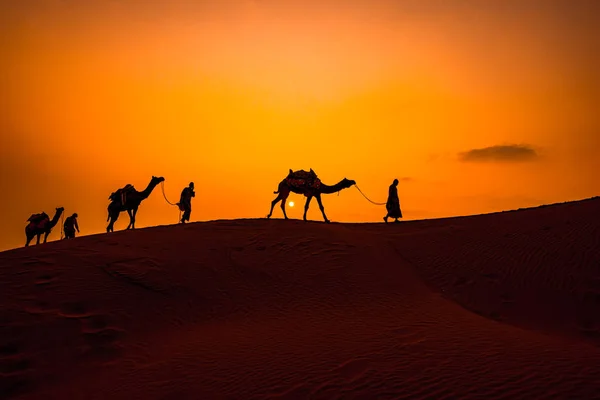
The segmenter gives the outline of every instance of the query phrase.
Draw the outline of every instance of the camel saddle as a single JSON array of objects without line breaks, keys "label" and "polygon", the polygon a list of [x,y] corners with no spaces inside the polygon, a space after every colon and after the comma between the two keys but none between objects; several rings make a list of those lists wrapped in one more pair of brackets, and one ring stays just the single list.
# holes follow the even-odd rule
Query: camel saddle
[{"label": "camel saddle", "polygon": [[317,189],[321,186],[321,182],[314,171],[311,168],[309,172],[304,170],[293,171],[290,169],[288,175],[286,179],[286,183],[290,186],[300,189]]},{"label": "camel saddle", "polygon": [[109,196],[109,200],[114,201],[119,201],[124,205],[126,201],[126,194],[135,191],[135,189],[132,184],[128,184],[122,188],[120,188]]},{"label": "camel saddle", "polygon": [[50,223],[50,219],[48,215],[44,212],[36,214],[32,214],[28,220],[29,224],[28,225],[29,229],[45,229],[48,224]]},{"label": "camel saddle", "polygon": [[45,219],[49,219],[49,216],[44,212],[40,213],[32,214],[27,221],[32,223],[35,224],[39,223],[40,222]]}]

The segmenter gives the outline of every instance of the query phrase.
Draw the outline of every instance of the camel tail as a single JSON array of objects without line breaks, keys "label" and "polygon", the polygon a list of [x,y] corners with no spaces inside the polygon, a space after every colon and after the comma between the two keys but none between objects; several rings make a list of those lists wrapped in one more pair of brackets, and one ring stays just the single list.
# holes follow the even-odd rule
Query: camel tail
[{"label": "camel tail", "polygon": [[278,194],[279,192],[279,190],[273,192],[274,194]]}]

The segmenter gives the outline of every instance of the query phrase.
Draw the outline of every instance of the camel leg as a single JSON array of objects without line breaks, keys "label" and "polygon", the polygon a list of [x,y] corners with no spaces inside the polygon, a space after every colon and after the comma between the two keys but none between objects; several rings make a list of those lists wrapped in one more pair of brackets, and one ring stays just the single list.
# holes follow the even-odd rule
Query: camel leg
[{"label": "camel leg", "polygon": [[305,203],[304,210],[303,220],[306,221],[307,219],[307,212],[309,208],[309,205],[313,197],[311,194],[310,196],[308,196]]},{"label": "camel leg", "polygon": [[113,232],[114,230],[114,224],[118,219],[120,212],[109,212],[109,217],[110,221],[107,227],[107,233],[109,232]]},{"label": "camel leg", "polygon": [[138,207],[135,207],[132,211],[132,229],[135,229],[135,222],[136,216],[138,209]]},{"label": "camel leg", "polygon": [[131,228],[133,224],[133,218],[132,211],[131,209],[127,209],[127,212],[130,218],[130,220],[129,224],[126,229],[128,230],[131,229]]},{"label": "camel leg", "polygon": [[34,236],[32,235],[26,234],[26,242],[25,247],[28,247],[30,243]]},{"label": "camel leg", "polygon": [[115,221],[115,220],[113,216],[111,214],[110,219],[109,224],[108,224],[106,229],[107,233],[115,231],[114,230],[113,226]]},{"label": "camel leg", "polygon": [[37,245],[39,245],[41,234],[42,233],[38,233],[37,236],[36,246]]},{"label": "camel leg", "polygon": [[320,209],[322,213],[324,220],[328,223],[330,222],[327,217],[325,213],[324,207],[322,203],[321,196],[322,195],[319,194],[315,195],[317,201]]},{"label": "camel leg", "polygon": [[47,241],[47,237],[49,236],[50,232],[49,230],[45,232],[44,239],[43,243],[46,243]]},{"label": "camel leg", "polygon": [[286,212],[285,206],[286,204],[286,200],[289,195],[289,192],[285,193],[284,193],[281,198],[281,208],[283,212],[284,217],[287,221],[288,218]]},{"label": "camel leg", "polygon": [[280,201],[281,201],[281,193],[279,193],[277,197],[271,202],[271,206],[269,214],[268,213],[267,218],[268,220],[271,216],[273,211],[274,206]]}]

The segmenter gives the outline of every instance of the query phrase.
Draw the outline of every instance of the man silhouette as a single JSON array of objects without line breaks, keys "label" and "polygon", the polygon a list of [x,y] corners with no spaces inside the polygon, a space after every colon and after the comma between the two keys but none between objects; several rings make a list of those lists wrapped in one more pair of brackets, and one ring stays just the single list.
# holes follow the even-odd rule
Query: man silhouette
[{"label": "man silhouette", "polygon": [[393,222],[399,222],[397,218],[402,218],[402,212],[401,212],[399,200],[397,188],[399,182],[398,179],[395,179],[389,188],[388,199],[386,205],[387,215],[383,218],[386,224],[389,218],[393,218],[396,220]]},{"label": "man silhouette", "polygon": [[194,183],[190,182],[189,186],[183,189],[180,197],[180,201],[178,204],[180,209],[183,213],[182,218],[180,222],[184,223],[190,219],[192,209],[191,206],[191,200],[194,196],[195,198]]},{"label": "man silhouette", "polygon": [[78,215],[79,214],[75,213],[71,215],[72,216],[66,218],[63,227],[64,232],[65,236],[65,239],[75,238],[75,231],[76,229],[78,234],[79,233],[79,229],[77,219]]}]

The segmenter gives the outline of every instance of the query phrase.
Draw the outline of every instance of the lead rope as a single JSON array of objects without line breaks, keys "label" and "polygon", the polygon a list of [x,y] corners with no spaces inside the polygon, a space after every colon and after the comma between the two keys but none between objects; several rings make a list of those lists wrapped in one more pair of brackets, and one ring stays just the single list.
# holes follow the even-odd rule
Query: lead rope
[{"label": "lead rope", "polygon": [[64,211],[61,215],[61,224],[60,237],[61,239],[59,240],[63,240],[64,221]]},{"label": "lead rope", "polygon": [[[373,204],[378,205],[386,205],[386,203],[378,203],[371,200],[363,193],[359,187],[355,184],[356,189],[361,193],[363,197]],[[338,193],[339,195],[339,192]]]},{"label": "lead rope", "polygon": [[[173,206],[177,206],[179,209],[179,205],[177,204],[171,203],[168,199],[165,193],[164,185],[164,181],[161,182],[161,187],[163,196],[167,203]],[[181,220],[182,212],[180,208],[179,211],[179,218],[177,222],[179,223]]]}]

